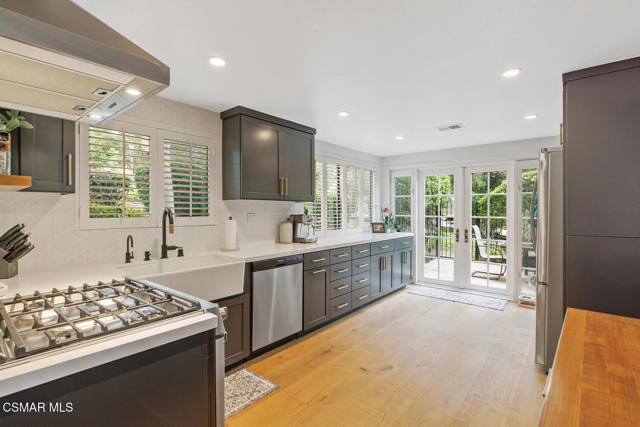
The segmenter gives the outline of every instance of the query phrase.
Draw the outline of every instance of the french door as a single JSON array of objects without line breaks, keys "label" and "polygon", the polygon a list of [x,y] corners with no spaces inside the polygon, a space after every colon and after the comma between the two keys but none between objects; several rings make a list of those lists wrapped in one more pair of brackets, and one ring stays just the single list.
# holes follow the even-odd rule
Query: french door
[{"label": "french door", "polygon": [[510,268],[513,241],[511,237],[514,224],[508,213],[511,209],[510,183],[512,172],[509,165],[493,165],[491,166],[430,170],[421,171],[418,175],[418,235],[422,241],[419,247],[418,277],[425,282],[510,296],[513,292]]}]

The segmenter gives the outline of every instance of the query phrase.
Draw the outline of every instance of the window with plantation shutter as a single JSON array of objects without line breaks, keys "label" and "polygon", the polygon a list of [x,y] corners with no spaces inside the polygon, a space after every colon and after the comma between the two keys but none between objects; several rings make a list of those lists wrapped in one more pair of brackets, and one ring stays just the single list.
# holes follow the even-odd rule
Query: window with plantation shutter
[{"label": "window with plantation shutter", "polygon": [[304,208],[309,214],[314,216],[314,220],[313,224],[316,231],[322,231],[322,217],[323,211],[322,207],[323,203],[322,201],[323,191],[323,179],[324,171],[322,162],[316,161],[315,172],[315,197],[313,202],[304,203]]},{"label": "window with plantation shutter", "polygon": [[368,229],[370,228],[370,224],[374,217],[375,193],[375,174],[373,170],[363,169],[362,172],[362,188],[361,192],[362,204],[362,213],[361,217],[362,223],[362,227]]},{"label": "window with plantation shutter", "polygon": [[88,162],[89,181],[88,190],[89,210],[89,218],[106,219],[144,218],[150,216],[150,198],[151,150],[150,137],[146,135],[96,127],[89,127]]},{"label": "window with plantation shutter", "polygon": [[189,143],[164,138],[163,170],[165,206],[171,208],[177,217],[202,217],[209,216],[209,206],[210,160],[209,149],[208,145]]},{"label": "window with plantation shutter", "polygon": [[346,214],[347,228],[350,229],[361,228],[360,220],[361,216],[360,193],[361,172],[360,168],[349,166],[347,166],[346,171]]},{"label": "window with plantation shutter", "polygon": [[327,163],[324,170],[326,175],[325,179],[326,185],[325,198],[326,196],[326,217],[327,231],[338,230],[343,230],[342,218],[343,214],[342,208],[343,198],[343,189],[344,185],[343,178],[343,166],[333,163]]}]

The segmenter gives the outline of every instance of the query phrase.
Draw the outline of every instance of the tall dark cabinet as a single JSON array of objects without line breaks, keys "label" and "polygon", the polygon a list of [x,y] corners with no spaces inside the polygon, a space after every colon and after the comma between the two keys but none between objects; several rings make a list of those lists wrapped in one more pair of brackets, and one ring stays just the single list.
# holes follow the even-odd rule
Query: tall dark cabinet
[{"label": "tall dark cabinet", "polygon": [[313,201],[315,193],[315,139],[315,129],[242,107],[236,107],[221,113],[223,121],[223,196],[224,200],[233,199]]},{"label": "tall dark cabinet", "polygon": [[565,196],[565,306],[640,318],[640,172],[640,58],[627,60],[563,74],[564,93]]}]

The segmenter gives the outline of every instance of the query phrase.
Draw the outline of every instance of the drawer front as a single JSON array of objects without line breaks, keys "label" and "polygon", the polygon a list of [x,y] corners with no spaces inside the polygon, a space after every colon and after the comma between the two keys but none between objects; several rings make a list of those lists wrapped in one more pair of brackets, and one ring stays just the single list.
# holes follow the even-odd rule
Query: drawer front
[{"label": "drawer front", "polygon": [[319,251],[311,253],[304,254],[304,269],[308,269],[312,268],[325,266],[329,265],[330,259],[330,251]]},{"label": "drawer front", "polygon": [[352,277],[351,279],[352,289],[353,290],[366,286],[370,285],[371,281],[370,275],[371,273],[370,271],[366,271],[353,276]]},{"label": "drawer front", "polygon": [[348,277],[352,275],[351,268],[351,262],[347,261],[339,264],[334,264],[330,266],[330,276],[329,280],[332,281]]},{"label": "drawer front", "polygon": [[372,300],[370,289],[370,286],[366,286],[352,292],[351,295],[352,308],[356,308],[365,304]]},{"label": "drawer front", "polygon": [[362,258],[355,260],[352,261],[352,275],[354,275],[361,272],[369,271],[371,268],[371,258],[369,257],[364,257],[366,258]]},{"label": "drawer front", "polygon": [[408,237],[404,238],[394,240],[396,250],[401,249],[411,249],[413,246],[413,237]]},{"label": "drawer front", "polygon": [[354,246],[351,247],[352,253],[352,259],[356,259],[370,256],[371,252],[371,245],[369,244],[363,244]]},{"label": "drawer front", "polygon": [[371,254],[374,255],[382,253],[389,252],[394,250],[394,244],[393,240],[385,240],[387,241],[382,241],[374,243],[371,244]]},{"label": "drawer front", "polygon": [[340,279],[329,283],[329,299],[331,299],[351,292],[352,287],[350,278],[343,278],[345,279]]},{"label": "drawer front", "polygon": [[330,263],[333,264],[339,263],[351,260],[351,247],[344,247],[342,248],[332,249],[330,252]]},{"label": "drawer front", "polygon": [[342,295],[332,299],[329,302],[330,318],[334,318],[348,312],[352,309],[351,298],[352,296],[350,292],[346,294]]}]

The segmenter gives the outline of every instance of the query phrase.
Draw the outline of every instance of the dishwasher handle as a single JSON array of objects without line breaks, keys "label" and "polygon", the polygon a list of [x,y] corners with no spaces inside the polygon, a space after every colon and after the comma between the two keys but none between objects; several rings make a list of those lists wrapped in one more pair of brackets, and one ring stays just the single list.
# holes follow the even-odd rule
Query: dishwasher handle
[{"label": "dishwasher handle", "polygon": [[303,263],[303,255],[293,255],[289,256],[260,261],[253,262],[253,272],[268,270],[281,267]]}]

